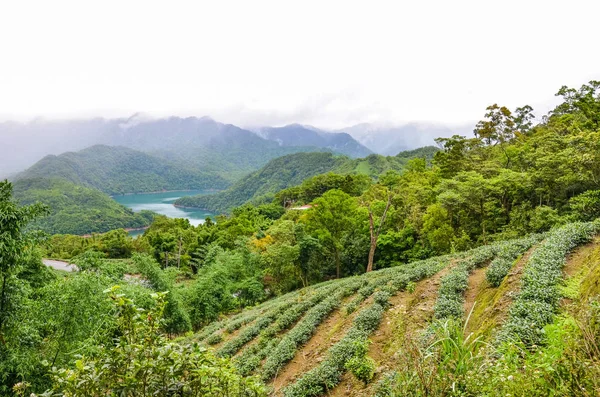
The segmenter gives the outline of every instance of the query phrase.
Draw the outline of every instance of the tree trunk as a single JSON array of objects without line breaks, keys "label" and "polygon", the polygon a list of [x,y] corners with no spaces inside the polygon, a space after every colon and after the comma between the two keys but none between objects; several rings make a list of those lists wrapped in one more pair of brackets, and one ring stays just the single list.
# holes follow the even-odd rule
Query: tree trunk
[{"label": "tree trunk", "polygon": [[180,237],[179,242],[178,256],[177,267],[180,268],[181,252],[182,246],[182,242]]},{"label": "tree trunk", "polygon": [[340,261],[339,252],[336,248],[335,253],[336,273],[336,276],[338,280],[340,277]]},{"label": "tree trunk", "polygon": [[372,272],[374,265],[374,256],[376,249],[377,245],[378,237],[380,233],[384,222],[385,222],[389,208],[391,205],[392,195],[391,192],[388,196],[387,204],[380,220],[380,224],[376,232],[374,226],[373,214],[371,208],[367,206],[369,213],[369,219],[370,241],[370,249],[368,258],[368,262],[366,272]]},{"label": "tree trunk", "polygon": [[377,239],[371,238],[370,250],[369,251],[368,263],[367,267],[366,272],[370,272],[373,270],[374,256],[376,249],[377,243]]}]

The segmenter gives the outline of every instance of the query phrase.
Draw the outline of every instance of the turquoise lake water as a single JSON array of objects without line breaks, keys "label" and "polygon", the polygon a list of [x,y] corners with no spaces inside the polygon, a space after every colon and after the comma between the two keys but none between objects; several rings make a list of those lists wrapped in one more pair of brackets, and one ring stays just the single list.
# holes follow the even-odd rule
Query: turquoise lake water
[{"label": "turquoise lake water", "polygon": [[[166,216],[170,218],[187,218],[192,225],[196,226],[203,223],[207,216],[213,219],[216,214],[208,211],[196,209],[182,208],[175,207],[172,202],[181,197],[202,194],[215,193],[211,191],[197,191],[180,191],[124,195],[120,196],[114,196],[113,199],[136,212],[143,210],[149,210]],[[134,231],[129,234],[133,235],[138,235],[143,233],[143,231]]]}]

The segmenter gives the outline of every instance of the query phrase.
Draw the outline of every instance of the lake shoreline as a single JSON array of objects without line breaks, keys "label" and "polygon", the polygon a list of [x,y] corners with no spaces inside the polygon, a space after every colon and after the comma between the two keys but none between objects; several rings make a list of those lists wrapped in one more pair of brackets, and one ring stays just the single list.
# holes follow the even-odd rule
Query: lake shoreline
[{"label": "lake shoreline", "polygon": [[135,212],[139,212],[145,210],[151,211],[157,214],[166,216],[169,218],[180,218],[187,219],[194,226],[203,223],[206,217],[216,218],[216,214],[208,210],[190,207],[182,207],[174,203],[177,198],[196,195],[211,194],[207,191],[194,190],[184,191],[179,190],[170,192],[148,193],[134,194],[114,196],[113,200]]},{"label": "lake shoreline", "polygon": [[[89,238],[94,236],[95,235],[100,235],[105,234],[114,230],[120,230],[118,229],[113,229],[108,231],[104,232],[86,233],[88,234],[78,235],[79,236],[85,238]],[[135,228],[119,228],[125,230],[127,233],[135,231],[139,231],[146,230],[151,226],[149,225],[147,226]]]},{"label": "lake shoreline", "polygon": [[180,192],[187,192],[204,191],[212,193],[222,191],[222,189],[179,189],[175,190],[164,190],[145,192],[131,192],[115,194],[111,194],[110,197],[112,198],[116,197],[136,195],[153,194],[167,193]]}]

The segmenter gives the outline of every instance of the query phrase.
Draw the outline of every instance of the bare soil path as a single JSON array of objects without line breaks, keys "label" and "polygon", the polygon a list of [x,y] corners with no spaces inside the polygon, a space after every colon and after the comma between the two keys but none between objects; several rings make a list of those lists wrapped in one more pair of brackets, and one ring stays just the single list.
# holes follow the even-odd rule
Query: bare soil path
[{"label": "bare soil path", "polygon": [[496,325],[502,323],[508,314],[508,310],[520,288],[520,282],[523,272],[524,267],[537,247],[537,245],[527,251],[517,260],[516,264],[512,267],[500,286],[496,288],[492,287],[485,279],[485,269],[483,272],[483,279],[479,281],[479,285],[474,287],[468,294],[468,299],[471,304],[468,314],[472,309],[472,314],[465,328],[467,334],[474,333],[478,335],[483,335],[489,340],[492,331]]},{"label": "bare soil path", "polygon": [[352,314],[346,315],[343,307],[357,296],[353,295],[344,299],[341,305],[329,315],[327,319],[318,326],[312,336],[306,344],[298,349],[294,357],[276,376],[271,385],[273,389],[272,395],[277,396],[281,395],[281,390],[286,386],[294,381],[308,371],[315,367],[323,360],[328,349],[341,339],[352,322],[352,319],[369,300],[364,301]]},{"label": "bare soil path", "polygon": [[442,278],[453,268],[453,263],[431,277],[417,283],[414,292],[402,291],[390,299],[390,308],[385,312],[380,326],[370,338],[371,342],[368,355],[375,360],[377,367],[376,378],[367,386],[355,379],[352,374],[346,372],[339,385],[330,392],[328,396],[351,396],[355,397],[373,395],[372,387],[377,383],[377,375],[382,374],[395,367],[401,358],[396,354],[404,344],[405,341],[427,327],[434,314],[434,308],[438,295],[438,289]]},{"label": "bare soil path", "polygon": [[76,266],[67,262],[57,260],[49,259],[44,259],[42,260],[45,266],[51,267],[56,270],[66,271],[71,272],[79,270]]}]

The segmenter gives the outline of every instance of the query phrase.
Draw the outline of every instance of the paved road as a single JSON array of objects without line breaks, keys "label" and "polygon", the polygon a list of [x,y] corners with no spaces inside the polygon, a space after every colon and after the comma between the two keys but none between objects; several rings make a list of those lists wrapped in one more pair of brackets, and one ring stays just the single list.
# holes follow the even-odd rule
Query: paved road
[{"label": "paved road", "polygon": [[51,267],[57,270],[70,271],[77,271],[77,267],[74,265],[62,261],[47,259],[43,259],[43,263],[47,266]]}]

